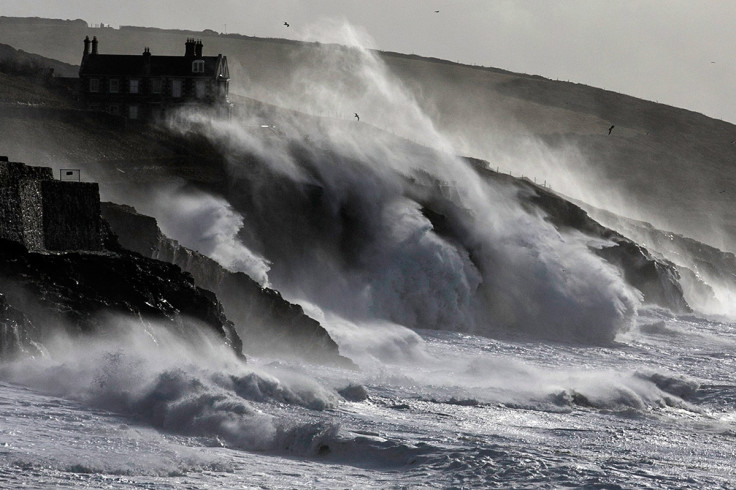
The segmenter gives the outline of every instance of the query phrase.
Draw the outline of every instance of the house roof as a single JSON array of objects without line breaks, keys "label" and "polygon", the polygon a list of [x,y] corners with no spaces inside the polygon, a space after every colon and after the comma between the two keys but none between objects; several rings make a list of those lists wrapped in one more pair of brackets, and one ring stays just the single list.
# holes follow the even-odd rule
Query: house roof
[{"label": "house roof", "polygon": [[[229,79],[226,57],[221,55],[196,57],[182,56],[128,55],[89,54],[84,57],[80,70],[80,75],[119,76],[185,76],[208,77],[213,78],[218,77]],[[196,60],[204,60],[204,73],[194,73],[192,69],[192,63]],[[146,64],[150,62],[150,67],[147,68]]]}]

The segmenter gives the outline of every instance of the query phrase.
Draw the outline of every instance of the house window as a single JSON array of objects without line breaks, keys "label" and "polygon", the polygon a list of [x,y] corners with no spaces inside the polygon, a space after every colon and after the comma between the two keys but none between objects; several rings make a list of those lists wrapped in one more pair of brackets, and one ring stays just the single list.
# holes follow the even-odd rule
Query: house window
[{"label": "house window", "polygon": [[172,80],[172,89],[171,93],[172,97],[181,97],[182,95],[182,80]]},{"label": "house window", "polygon": [[226,98],[228,94],[228,82],[218,82],[218,91],[221,98]]},{"label": "house window", "polygon": [[97,93],[99,92],[100,80],[96,78],[91,78],[89,81],[89,88],[90,92]]},{"label": "house window", "polygon": [[120,80],[118,79],[110,79],[109,82],[109,92],[112,93],[118,93],[119,91]]},{"label": "house window", "polygon": [[139,80],[135,79],[130,79],[129,93],[134,94],[140,93],[139,92]]},{"label": "house window", "polygon": [[138,119],[138,106],[136,105],[130,105],[128,109],[128,117],[133,120]]},{"label": "house window", "polygon": [[108,106],[108,113],[112,114],[113,115],[119,115],[120,113],[120,109],[119,105],[115,104],[112,104]]},{"label": "house window", "polygon": [[195,73],[204,73],[204,61],[202,60],[194,60],[192,66],[192,72]]},{"label": "house window", "polygon": [[204,98],[205,96],[205,91],[206,87],[205,82],[204,80],[197,80],[195,84],[195,92],[196,98]]},{"label": "house window", "polygon": [[159,78],[155,78],[151,80],[151,89],[152,93],[156,94],[160,94],[162,89],[162,80]]}]

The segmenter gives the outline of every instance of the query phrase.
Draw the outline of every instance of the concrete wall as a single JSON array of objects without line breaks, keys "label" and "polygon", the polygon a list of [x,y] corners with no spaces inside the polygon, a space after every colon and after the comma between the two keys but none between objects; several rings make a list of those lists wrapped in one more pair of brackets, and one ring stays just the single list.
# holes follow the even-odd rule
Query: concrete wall
[{"label": "concrete wall", "polygon": [[73,250],[102,250],[102,243],[100,229],[100,205],[98,184],[94,183],[64,182],[52,180],[41,182],[41,187],[43,206],[43,214],[44,244],[46,249],[54,251]]}]

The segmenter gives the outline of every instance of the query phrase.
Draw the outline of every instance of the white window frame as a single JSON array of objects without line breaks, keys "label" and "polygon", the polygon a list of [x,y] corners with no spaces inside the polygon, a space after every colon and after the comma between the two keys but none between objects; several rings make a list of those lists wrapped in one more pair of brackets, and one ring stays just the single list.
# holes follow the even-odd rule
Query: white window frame
[{"label": "white window frame", "polygon": [[100,80],[97,78],[91,78],[89,81],[89,91],[92,93],[99,93],[100,85]]},{"label": "white window frame", "polygon": [[129,93],[134,94],[138,94],[139,92],[139,80],[137,79],[131,79],[129,82]]},{"label": "white window frame", "polygon": [[109,80],[109,93],[119,93],[120,89],[120,80],[116,78],[114,78]]},{"label": "white window frame", "polygon": [[192,72],[195,73],[204,73],[205,71],[205,64],[204,60],[194,60],[192,64]]}]

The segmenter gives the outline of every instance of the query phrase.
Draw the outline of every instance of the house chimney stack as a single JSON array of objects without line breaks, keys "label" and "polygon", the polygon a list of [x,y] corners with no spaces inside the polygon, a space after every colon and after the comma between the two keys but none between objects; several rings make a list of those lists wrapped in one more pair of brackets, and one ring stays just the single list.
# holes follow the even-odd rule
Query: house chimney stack
[{"label": "house chimney stack", "polygon": [[193,38],[188,38],[185,45],[186,49],[185,52],[185,56],[188,57],[194,57],[195,53],[195,42]]},{"label": "house chimney stack", "polygon": [[84,51],[83,55],[85,56],[89,54],[90,45],[90,41],[88,36],[86,36],[84,40]]},{"label": "house chimney stack", "polygon": [[151,55],[149,47],[145,47],[143,54],[142,54],[144,62],[144,73],[149,76],[151,69]]},{"label": "house chimney stack", "polygon": [[92,46],[92,50],[91,54],[94,55],[98,54],[98,41],[96,37],[97,36],[94,36],[91,42]]},{"label": "house chimney stack", "polygon": [[195,54],[198,58],[202,57],[203,44],[201,40],[198,40],[195,46]]}]

